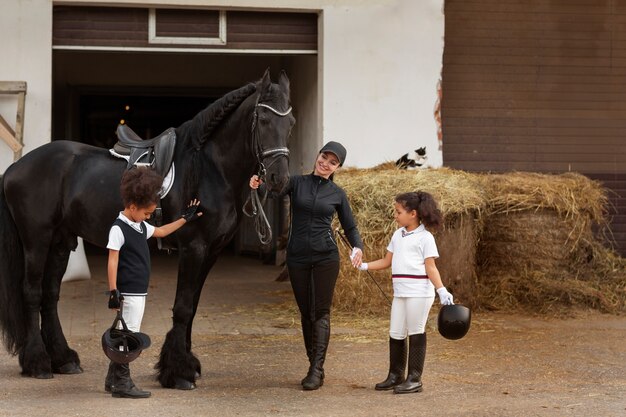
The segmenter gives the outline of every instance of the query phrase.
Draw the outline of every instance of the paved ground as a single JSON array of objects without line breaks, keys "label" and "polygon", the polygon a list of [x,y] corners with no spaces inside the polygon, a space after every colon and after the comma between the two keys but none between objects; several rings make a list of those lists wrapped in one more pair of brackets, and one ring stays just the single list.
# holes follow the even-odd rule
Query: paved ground
[{"label": "paved ground", "polygon": [[373,391],[372,386],[387,375],[386,311],[378,320],[335,315],[326,369],[327,379],[323,388],[314,392],[301,392],[299,381],[306,371],[306,361],[288,283],[273,282],[280,269],[262,265],[255,259],[227,256],[218,262],[205,287],[194,329],[194,351],[203,364],[203,375],[195,391],[183,392],[161,388],[154,379],[153,367],[165,334],[170,327],[171,305],[174,297],[176,268],[173,258],[159,257],[154,258],[152,286],[143,330],[152,336],[154,345],[131,366],[136,384],[153,392],[152,398],[145,400],[113,399],[102,390],[107,361],[99,346],[99,337],[114,317],[106,308],[105,257],[91,255],[92,281],[64,283],[60,310],[65,331],[71,346],[79,352],[85,373],[73,376],[58,376],[46,381],[20,377],[16,358],[0,351],[0,416],[297,416],[626,416],[626,318],[585,312],[567,320],[489,313],[475,313],[471,332],[461,341],[448,341],[440,337],[430,322],[424,393],[404,395]]}]

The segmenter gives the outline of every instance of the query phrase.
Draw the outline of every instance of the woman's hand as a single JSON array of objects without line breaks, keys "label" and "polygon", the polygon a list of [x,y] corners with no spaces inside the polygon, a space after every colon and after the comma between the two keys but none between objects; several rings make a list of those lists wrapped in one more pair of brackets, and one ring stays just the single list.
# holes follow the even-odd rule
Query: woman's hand
[{"label": "woman's hand", "polygon": [[357,268],[359,268],[360,267],[362,262],[363,254],[360,248],[354,247],[350,256],[351,261],[353,266]]},{"label": "woman's hand", "polygon": [[258,189],[258,188],[263,182],[257,175],[253,175],[250,179],[249,186],[253,189]]}]

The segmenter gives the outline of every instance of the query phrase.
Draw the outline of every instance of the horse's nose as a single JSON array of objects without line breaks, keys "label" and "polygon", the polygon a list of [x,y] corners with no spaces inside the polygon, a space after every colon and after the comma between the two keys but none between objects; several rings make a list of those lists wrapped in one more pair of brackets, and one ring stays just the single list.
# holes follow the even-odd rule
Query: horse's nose
[{"label": "horse's nose", "polygon": [[275,190],[282,190],[287,184],[289,177],[285,175],[273,173],[270,176],[270,180],[273,185]]}]

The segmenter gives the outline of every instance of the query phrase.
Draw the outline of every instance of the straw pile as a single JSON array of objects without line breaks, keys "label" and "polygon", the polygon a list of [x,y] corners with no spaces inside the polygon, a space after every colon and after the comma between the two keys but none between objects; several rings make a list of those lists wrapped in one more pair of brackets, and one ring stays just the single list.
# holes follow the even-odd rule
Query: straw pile
[{"label": "straw pile", "polygon": [[[435,234],[440,254],[437,264],[445,284],[460,302],[474,308],[505,309],[523,309],[541,312],[562,311],[564,307],[586,307],[608,312],[624,311],[626,296],[626,265],[623,259],[601,245],[592,232],[592,225],[606,226],[607,197],[604,189],[597,183],[579,174],[548,175],[528,173],[494,174],[474,174],[445,168],[414,171],[397,170],[392,163],[370,169],[345,169],[337,175],[336,181],[347,193],[365,245],[365,261],[382,258],[393,231],[398,227],[393,218],[393,197],[400,192],[421,190],[429,192],[436,198],[445,217],[445,226]],[[347,257],[347,248],[341,251],[342,265],[334,300],[335,309],[378,314],[387,309],[387,302],[369,276],[352,268]],[[387,295],[392,296],[390,275],[388,271],[370,271]]]},{"label": "straw pile", "polygon": [[[438,266],[447,283],[453,282],[457,297],[465,302],[474,297],[476,273],[476,248],[480,223],[480,212],[485,209],[485,198],[480,179],[476,175],[444,168],[435,170],[407,171],[383,166],[370,169],[345,169],[334,180],[347,192],[365,247],[365,261],[372,261],[383,257],[392,234],[398,228],[393,215],[393,203],[395,195],[401,192],[416,190],[428,191],[436,198],[445,217],[444,228],[435,234],[441,258],[438,262]],[[340,251],[342,258],[341,272],[334,297],[335,308],[366,313],[380,312],[388,303],[367,273],[356,270],[351,266],[347,257],[349,252],[347,248]],[[392,295],[390,270],[370,272],[388,296]]]},{"label": "straw pile", "polygon": [[539,312],[558,312],[564,307],[586,307],[608,312],[616,312],[625,310],[626,291],[626,273],[624,260],[602,245],[593,232],[593,225],[600,230],[607,230],[606,218],[608,203],[606,192],[600,184],[579,174],[548,175],[532,173],[487,174],[481,176],[488,203],[485,213],[485,223],[477,253],[478,274],[477,305],[487,308],[522,308]]}]

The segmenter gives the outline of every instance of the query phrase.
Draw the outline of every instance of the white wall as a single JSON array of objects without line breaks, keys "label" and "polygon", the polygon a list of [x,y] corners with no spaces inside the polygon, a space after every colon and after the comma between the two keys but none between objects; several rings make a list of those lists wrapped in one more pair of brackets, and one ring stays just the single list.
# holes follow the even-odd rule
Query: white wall
[{"label": "white wall", "polygon": [[[108,0],[65,0],[54,4],[134,5],[141,4],[199,7],[232,7],[252,9],[307,10],[321,12],[317,87],[321,114],[318,140],[308,142],[302,149],[302,156],[313,155],[323,141],[338,140],[345,144],[349,152],[347,165],[366,167],[397,158],[407,150],[427,146],[428,162],[435,167],[442,164],[442,156],[438,148],[433,110],[437,96],[436,87],[442,64],[444,27],[443,0],[237,0]],[[24,80],[28,82],[25,138],[28,150],[48,140],[50,136],[51,22],[52,0],[1,0],[0,5],[0,54],[7,59],[12,56],[16,65],[0,66],[0,80]],[[0,142],[0,169],[4,170],[13,158],[9,148]],[[8,104],[0,97],[0,111],[4,116]]]},{"label": "white wall", "polygon": [[[1,0],[0,5],[0,54],[2,61],[0,68],[0,81],[27,81],[24,136],[25,147],[23,154],[50,140],[51,116],[51,43],[52,19],[52,4],[50,0]],[[17,95],[0,95],[0,113],[14,130],[17,105]],[[13,161],[13,152],[4,141],[0,140],[0,176]]]},{"label": "white wall", "polygon": [[442,153],[438,150],[437,129],[433,114],[437,95],[436,85],[441,73],[444,29],[443,0],[396,0],[363,5],[325,7],[323,13],[322,51],[323,55],[323,139],[343,141],[348,149],[347,165],[367,167],[390,160],[395,160],[409,150],[426,145],[429,165],[442,166]]}]

